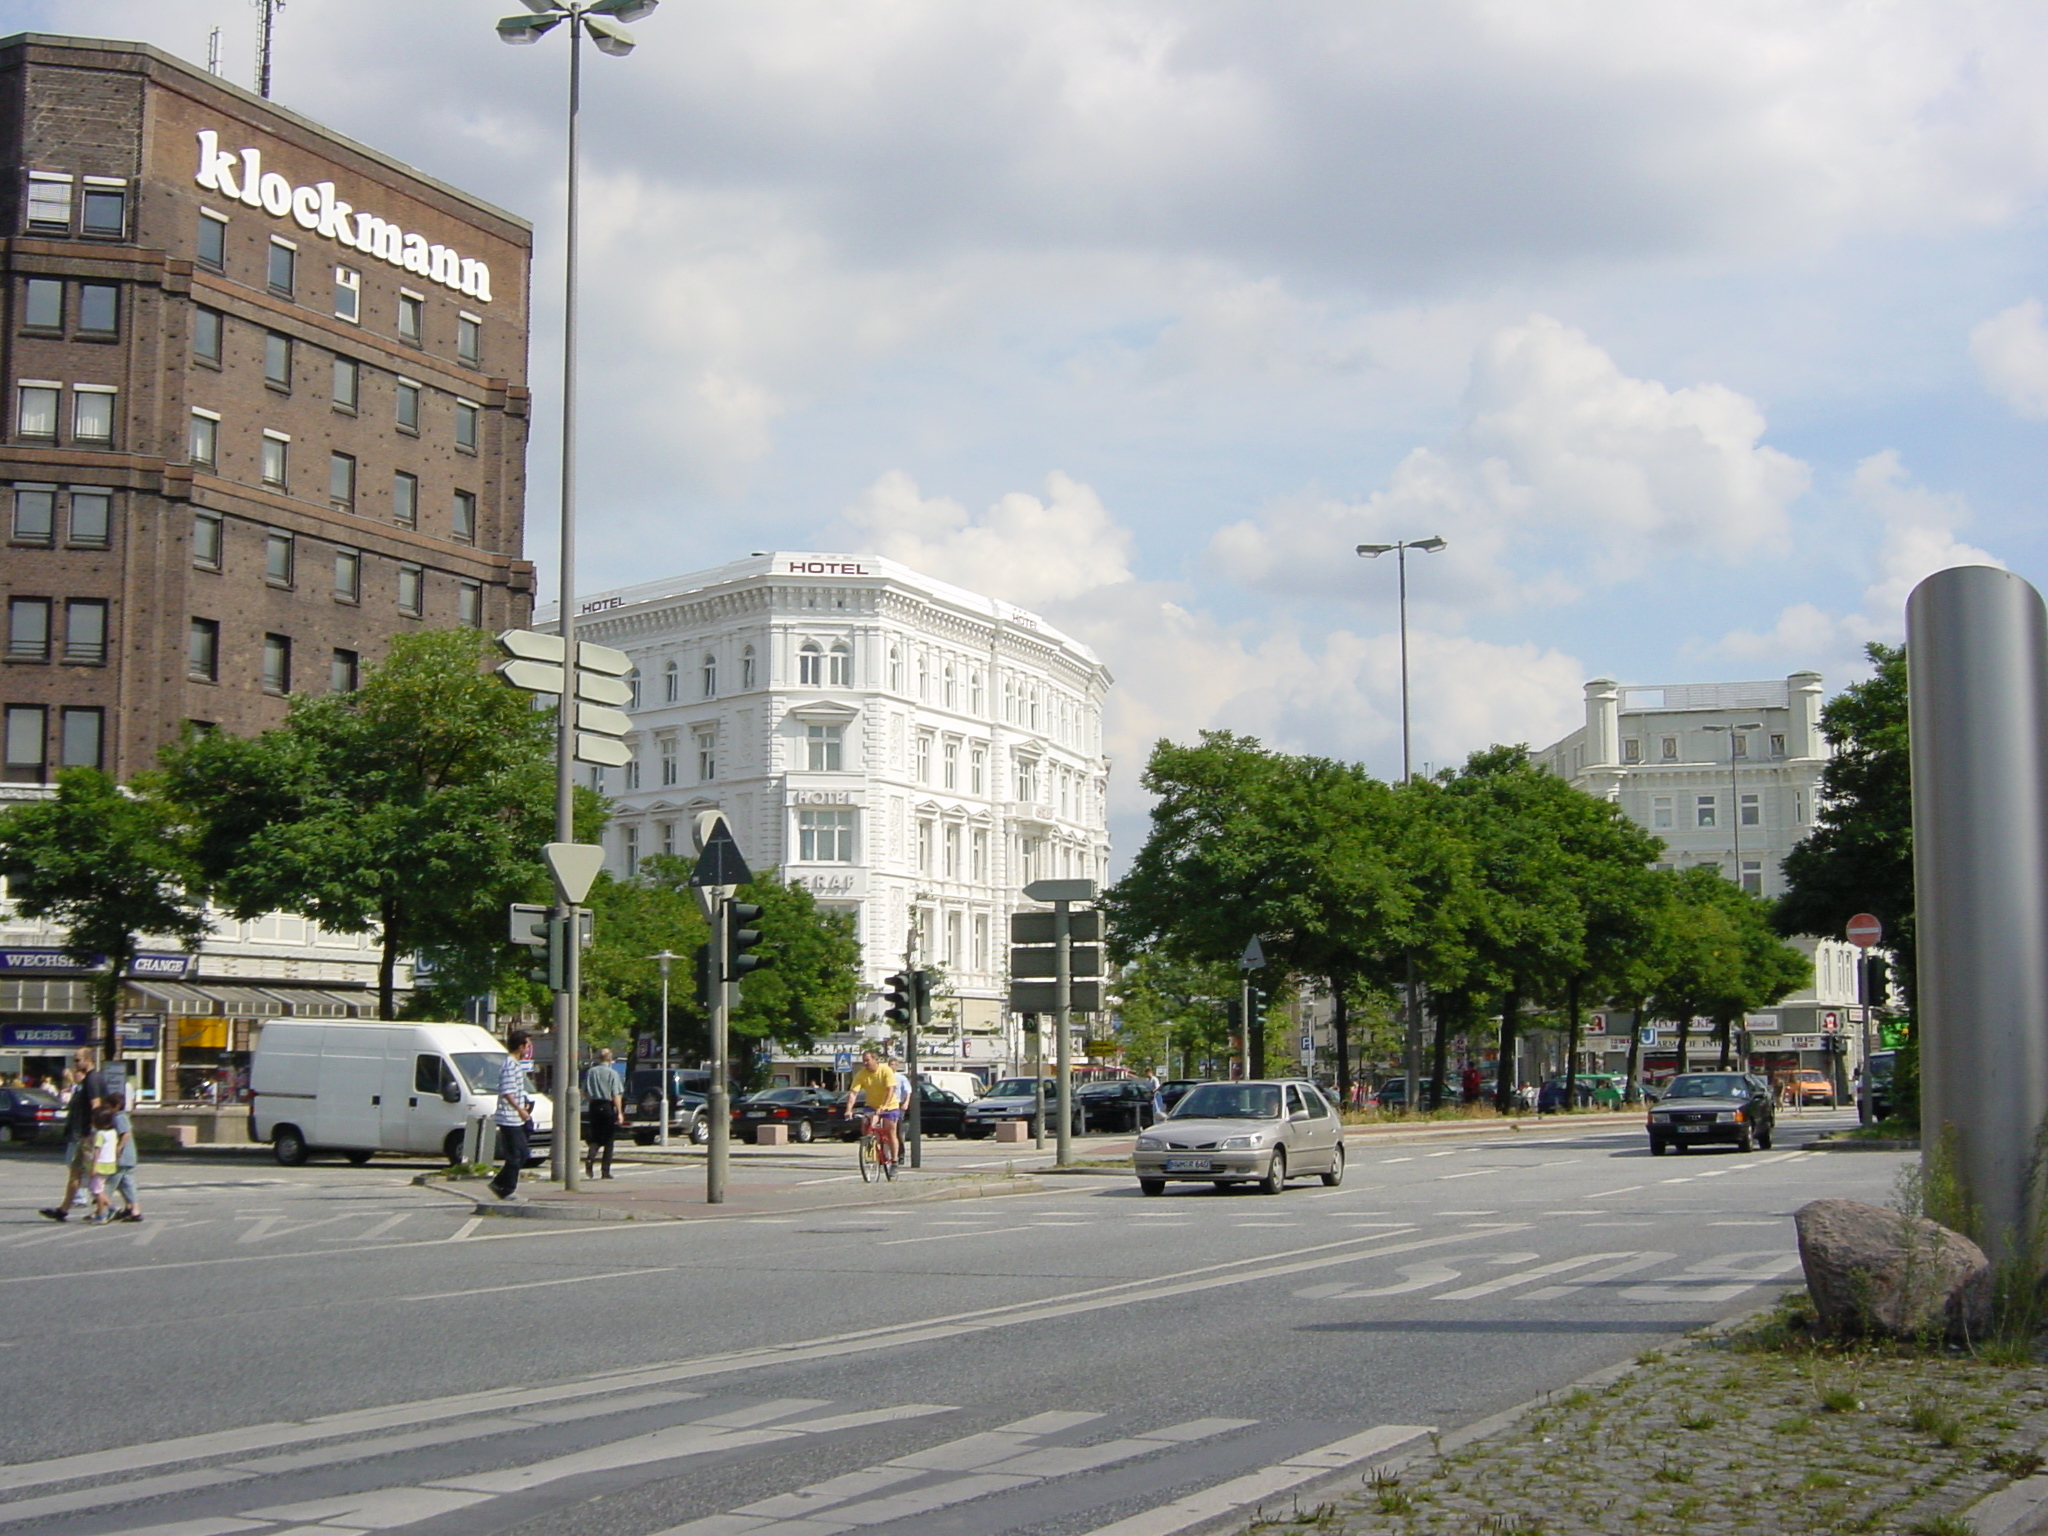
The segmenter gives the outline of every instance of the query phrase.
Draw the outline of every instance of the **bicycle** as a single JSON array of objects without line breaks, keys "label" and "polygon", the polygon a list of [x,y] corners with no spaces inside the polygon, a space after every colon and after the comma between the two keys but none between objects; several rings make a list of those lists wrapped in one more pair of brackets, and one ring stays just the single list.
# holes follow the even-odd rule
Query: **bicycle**
[{"label": "bicycle", "polygon": [[860,1173],[864,1182],[873,1182],[878,1178],[891,1182],[896,1175],[897,1160],[892,1140],[886,1141],[878,1134],[876,1114],[870,1112],[860,1115],[861,1131],[858,1148],[858,1160]]}]

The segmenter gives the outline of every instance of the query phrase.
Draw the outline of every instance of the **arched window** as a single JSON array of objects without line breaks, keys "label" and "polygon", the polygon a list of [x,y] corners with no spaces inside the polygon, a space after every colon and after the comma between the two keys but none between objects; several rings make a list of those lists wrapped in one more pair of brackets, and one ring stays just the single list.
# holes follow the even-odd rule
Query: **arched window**
[{"label": "arched window", "polygon": [[838,641],[832,645],[829,656],[829,684],[835,687],[851,687],[851,647],[844,641]]},{"label": "arched window", "polygon": [[921,700],[930,701],[930,679],[928,658],[921,653],[917,659],[917,697]]},{"label": "arched window", "polygon": [[903,665],[900,647],[892,646],[889,655],[889,689],[900,694],[903,690]]},{"label": "arched window", "polygon": [[717,665],[715,655],[706,652],[701,661],[702,696],[707,699],[717,697]]},{"label": "arched window", "polygon": [[756,653],[753,645],[749,644],[743,648],[741,659],[741,687],[743,691],[753,689],[756,685]]},{"label": "arched window", "polygon": [[671,659],[664,667],[664,701],[671,703],[677,702],[679,698],[679,671],[677,663]]},{"label": "arched window", "polygon": [[822,686],[824,673],[824,657],[822,648],[816,641],[806,640],[799,649],[799,684],[806,686]]},{"label": "arched window", "polygon": [[943,694],[945,706],[950,709],[957,708],[957,685],[955,667],[949,662],[944,665],[943,676]]},{"label": "arched window", "polygon": [[629,708],[637,709],[641,703],[641,673],[637,666],[631,669],[627,675],[626,680],[630,693]]},{"label": "arched window", "polygon": [[970,674],[969,696],[970,700],[969,708],[971,713],[978,717],[982,715],[984,708],[984,681],[982,673],[977,669]]}]

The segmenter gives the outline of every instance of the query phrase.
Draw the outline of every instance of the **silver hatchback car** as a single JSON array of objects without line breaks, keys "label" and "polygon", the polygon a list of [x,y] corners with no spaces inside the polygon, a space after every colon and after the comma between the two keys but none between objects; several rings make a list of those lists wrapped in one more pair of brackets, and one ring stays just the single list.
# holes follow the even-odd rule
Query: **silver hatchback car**
[{"label": "silver hatchback car", "polygon": [[1344,1173],[1343,1127],[1337,1111],[1316,1085],[1300,1079],[1202,1083],[1190,1089],[1169,1116],[1138,1136],[1132,1161],[1143,1194],[1160,1195],[1171,1180],[1210,1182],[1220,1188],[1236,1182],[1256,1182],[1263,1194],[1278,1194],[1289,1178],[1316,1174],[1327,1187],[1340,1184]]}]

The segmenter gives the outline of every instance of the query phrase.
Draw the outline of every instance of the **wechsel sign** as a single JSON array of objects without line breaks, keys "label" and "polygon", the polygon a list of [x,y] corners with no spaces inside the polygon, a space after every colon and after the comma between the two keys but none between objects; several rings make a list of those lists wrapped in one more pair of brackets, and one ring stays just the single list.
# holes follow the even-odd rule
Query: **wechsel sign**
[{"label": "wechsel sign", "polygon": [[336,198],[336,183],[324,180],[309,186],[295,186],[283,174],[262,169],[262,151],[252,147],[236,152],[222,148],[216,130],[199,130],[199,159],[195,180],[200,187],[280,218],[289,217],[301,228],[485,303],[492,301],[489,267],[482,261],[462,256],[458,252]]}]

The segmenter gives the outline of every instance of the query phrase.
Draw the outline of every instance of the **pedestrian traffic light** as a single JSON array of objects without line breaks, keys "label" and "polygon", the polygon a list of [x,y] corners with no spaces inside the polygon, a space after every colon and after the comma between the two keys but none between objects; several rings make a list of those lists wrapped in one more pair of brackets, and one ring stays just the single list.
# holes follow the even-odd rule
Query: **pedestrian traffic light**
[{"label": "pedestrian traffic light", "polygon": [[913,1018],[916,1005],[916,972],[904,972],[889,976],[885,982],[885,995],[888,1005],[882,1016],[893,1024],[907,1024]]},{"label": "pedestrian traffic light", "polygon": [[727,960],[724,979],[735,989],[733,1000],[737,1001],[737,988],[745,975],[770,963],[768,956],[749,953],[753,948],[761,943],[763,936],[761,929],[744,926],[761,918],[764,909],[759,905],[736,902],[726,903]]}]

